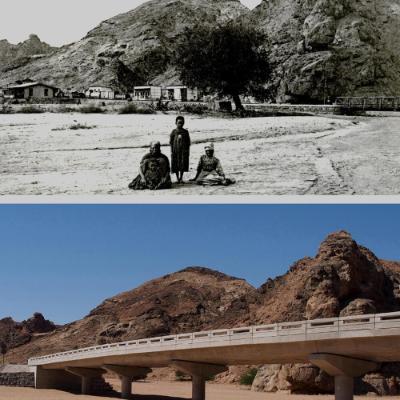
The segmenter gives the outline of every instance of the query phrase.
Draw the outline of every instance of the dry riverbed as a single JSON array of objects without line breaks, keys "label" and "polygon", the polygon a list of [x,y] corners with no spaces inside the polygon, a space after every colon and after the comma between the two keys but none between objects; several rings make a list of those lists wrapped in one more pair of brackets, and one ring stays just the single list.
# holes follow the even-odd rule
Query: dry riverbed
[{"label": "dry riverbed", "polygon": [[131,192],[126,186],[136,176],[140,159],[147,151],[148,144],[153,140],[161,140],[163,152],[170,156],[168,144],[169,134],[174,127],[175,114],[136,115],[57,114],[48,113],[44,114],[13,114],[0,116],[0,195],[126,195],[131,197],[177,195],[284,195],[307,194],[398,194],[400,190],[400,137],[399,130],[400,114],[391,113],[383,116],[361,117],[310,116],[249,118],[239,119],[186,116],[186,126],[190,132],[193,144],[191,150],[191,171],[185,176],[187,180],[194,176],[198,160],[203,151],[204,143],[211,141],[215,142],[216,155],[221,161],[227,175],[236,179],[237,183],[229,187],[201,187],[188,183],[181,185],[174,184],[172,190],[158,191]]},{"label": "dry riverbed", "polygon": [[[334,395],[293,395],[282,393],[268,393],[254,392],[239,386],[223,384],[208,384],[206,391],[206,399],[209,400],[333,400]],[[182,400],[191,398],[191,382],[138,382],[133,385],[135,394],[133,399],[138,400]],[[75,395],[65,392],[54,390],[40,390],[25,388],[0,387],[0,400],[94,400],[109,397],[99,397],[83,395]],[[364,400],[371,399],[371,397],[363,396],[355,396],[355,399]],[[399,396],[389,398],[393,400],[400,400]]]}]

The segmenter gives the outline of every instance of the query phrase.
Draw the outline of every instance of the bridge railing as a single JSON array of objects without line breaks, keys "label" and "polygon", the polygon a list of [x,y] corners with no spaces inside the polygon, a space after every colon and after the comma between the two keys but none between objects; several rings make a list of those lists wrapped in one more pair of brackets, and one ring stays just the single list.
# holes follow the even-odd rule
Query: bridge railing
[{"label": "bridge railing", "polygon": [[132,352],[149,351],[154,351],[155,348],[168,350],[168,347],[173,346],[174,348],[185,347],[189,345],[216,344],[222,342],[253,339],[255,341],[270,337],[301,335],[306,338],[313,339],[313,335],[327,333],[344,333],[348,331],[400,328],[400,312],[364,315],[310,320],[295,322],[287,322],[229,329],[222,329],[150,338],[94,346],[37,357],[30,358],[28,364],[33,365],[65,361],[87,356],[102,356],[132,350]]},{"label": "bridge railing", "polygon": [[380,97],[339,97],[335,99],[335,105],[340,106],[347,108],[351,108],[371,110],[396,110],[400,109],[400,96],[382,96]]}]

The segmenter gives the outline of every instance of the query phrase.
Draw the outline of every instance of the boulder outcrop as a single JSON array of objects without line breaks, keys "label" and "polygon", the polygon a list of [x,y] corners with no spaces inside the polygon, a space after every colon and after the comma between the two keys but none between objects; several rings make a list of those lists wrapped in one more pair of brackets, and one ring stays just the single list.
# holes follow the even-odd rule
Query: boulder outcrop
[{"label": "boulder outcrop", "polygon": [[23,42],[16,44],[17,45],[9,43],[6,39],[0,40],[0,71],[4,72],[27,64],[36,59],[44,57],[57,49],[52,47],[46,43],[41,41],[37,35],[31,34],[28,39]]},{"label": "boulder outcrop", "polygon": [[400,0],[363,0],[359,1],[341,0],[263,0],[261,4],[248,15],[249,20],[269,36],[268,48],[272,65],[272,74],[268,84],[272,97],[278,101],[305,102],[324,102],[339,96],[367,96],[397,95],[400,91],[400,46],[394,38],[400,27]]},{"label": "boulder outcrop", "polygon": [[52,322],[45,319],[41,313],[34,313],[34,315],[30,318],[21,322],[16,322],[11,317],[7,317],[0,320],[0,343],[4,343],[6,350],[8,350],[20,346],[31,341],[32,338],[37,335],[54,331],[58,327]]}]

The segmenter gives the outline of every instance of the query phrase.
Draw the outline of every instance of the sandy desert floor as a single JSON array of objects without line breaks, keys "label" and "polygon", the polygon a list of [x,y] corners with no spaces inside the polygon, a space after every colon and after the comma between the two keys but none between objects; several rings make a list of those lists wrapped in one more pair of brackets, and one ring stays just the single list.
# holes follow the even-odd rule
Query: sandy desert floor
[{"label": "sandy desert floor", "polygon": [[[253,392],[242,387],[233,385],[221,384],[208,384],[206,391],[206,399],[209,400],[333,400],[334,395],[293,395],[281,393],[267,393]],[[135,394],[133,399],[140,400],[178,400],[191,398],[191,382],[136,382],[133,387]],[[60,391],[52,390],[39,390],[24,388],[20,388],[0,387],[0,400],[83,400],[108,398],[83,395],[75,395]],[[363,396],[356,396],[355,399],[371,399],[371,397]],[[399,400],[400,397],[390,397],[390,399]]]},{"label": "sandy desert floor", "polygon": [[[323,116],[270,117],[237,119],[191,116],[186,116],[186,127],[190,132],[193,144],[191,148],[191,171],[186,175],[186,179],[193,177],[200,156],[207,141],[215,142],[216,155],[221,161],[227,176],[235,178],[238,183],[229,187],[202,187],[189,183],[182,185],[174,184],[172,190],[132,192],[126,186],[136,176],[140,159],[147,151],[148,144],[153,140],[161,140],[164,154],[171,155],[168,145],[169,134],[174,127],[175,114],[139,115],[54,114],[40,114],[0,115],[0,195],[78,195],[109,194],[126,195],[130,198],[141,196],[190,195],[266,195],[327,194],[395,194],[400,193],[400,113],[390,113],[380,117],[345,117]],[[92,128],[75,130],[68,129],[77,123],[86,125]]]}]

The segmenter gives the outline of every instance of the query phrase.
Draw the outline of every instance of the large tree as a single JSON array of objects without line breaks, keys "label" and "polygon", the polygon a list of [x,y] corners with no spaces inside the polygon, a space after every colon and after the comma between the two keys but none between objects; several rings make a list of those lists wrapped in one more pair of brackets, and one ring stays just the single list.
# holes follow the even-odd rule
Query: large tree
[{"label": "large tree", "polygon": [[236,22],[230,22],[226,24],[213,27],[206,25],[197,25],[191,28],[187,28],[176,44],[174,62],[183,83],[190,87],[196,87],[206,93],[217,93],[221,95],[231,95],[237,109],[243,109],[239,95],[251,92],[251,88],[266,82],[269,75],[269,66],[266,52],[264,48],[266,41],[265,35],[250,26]]}]

